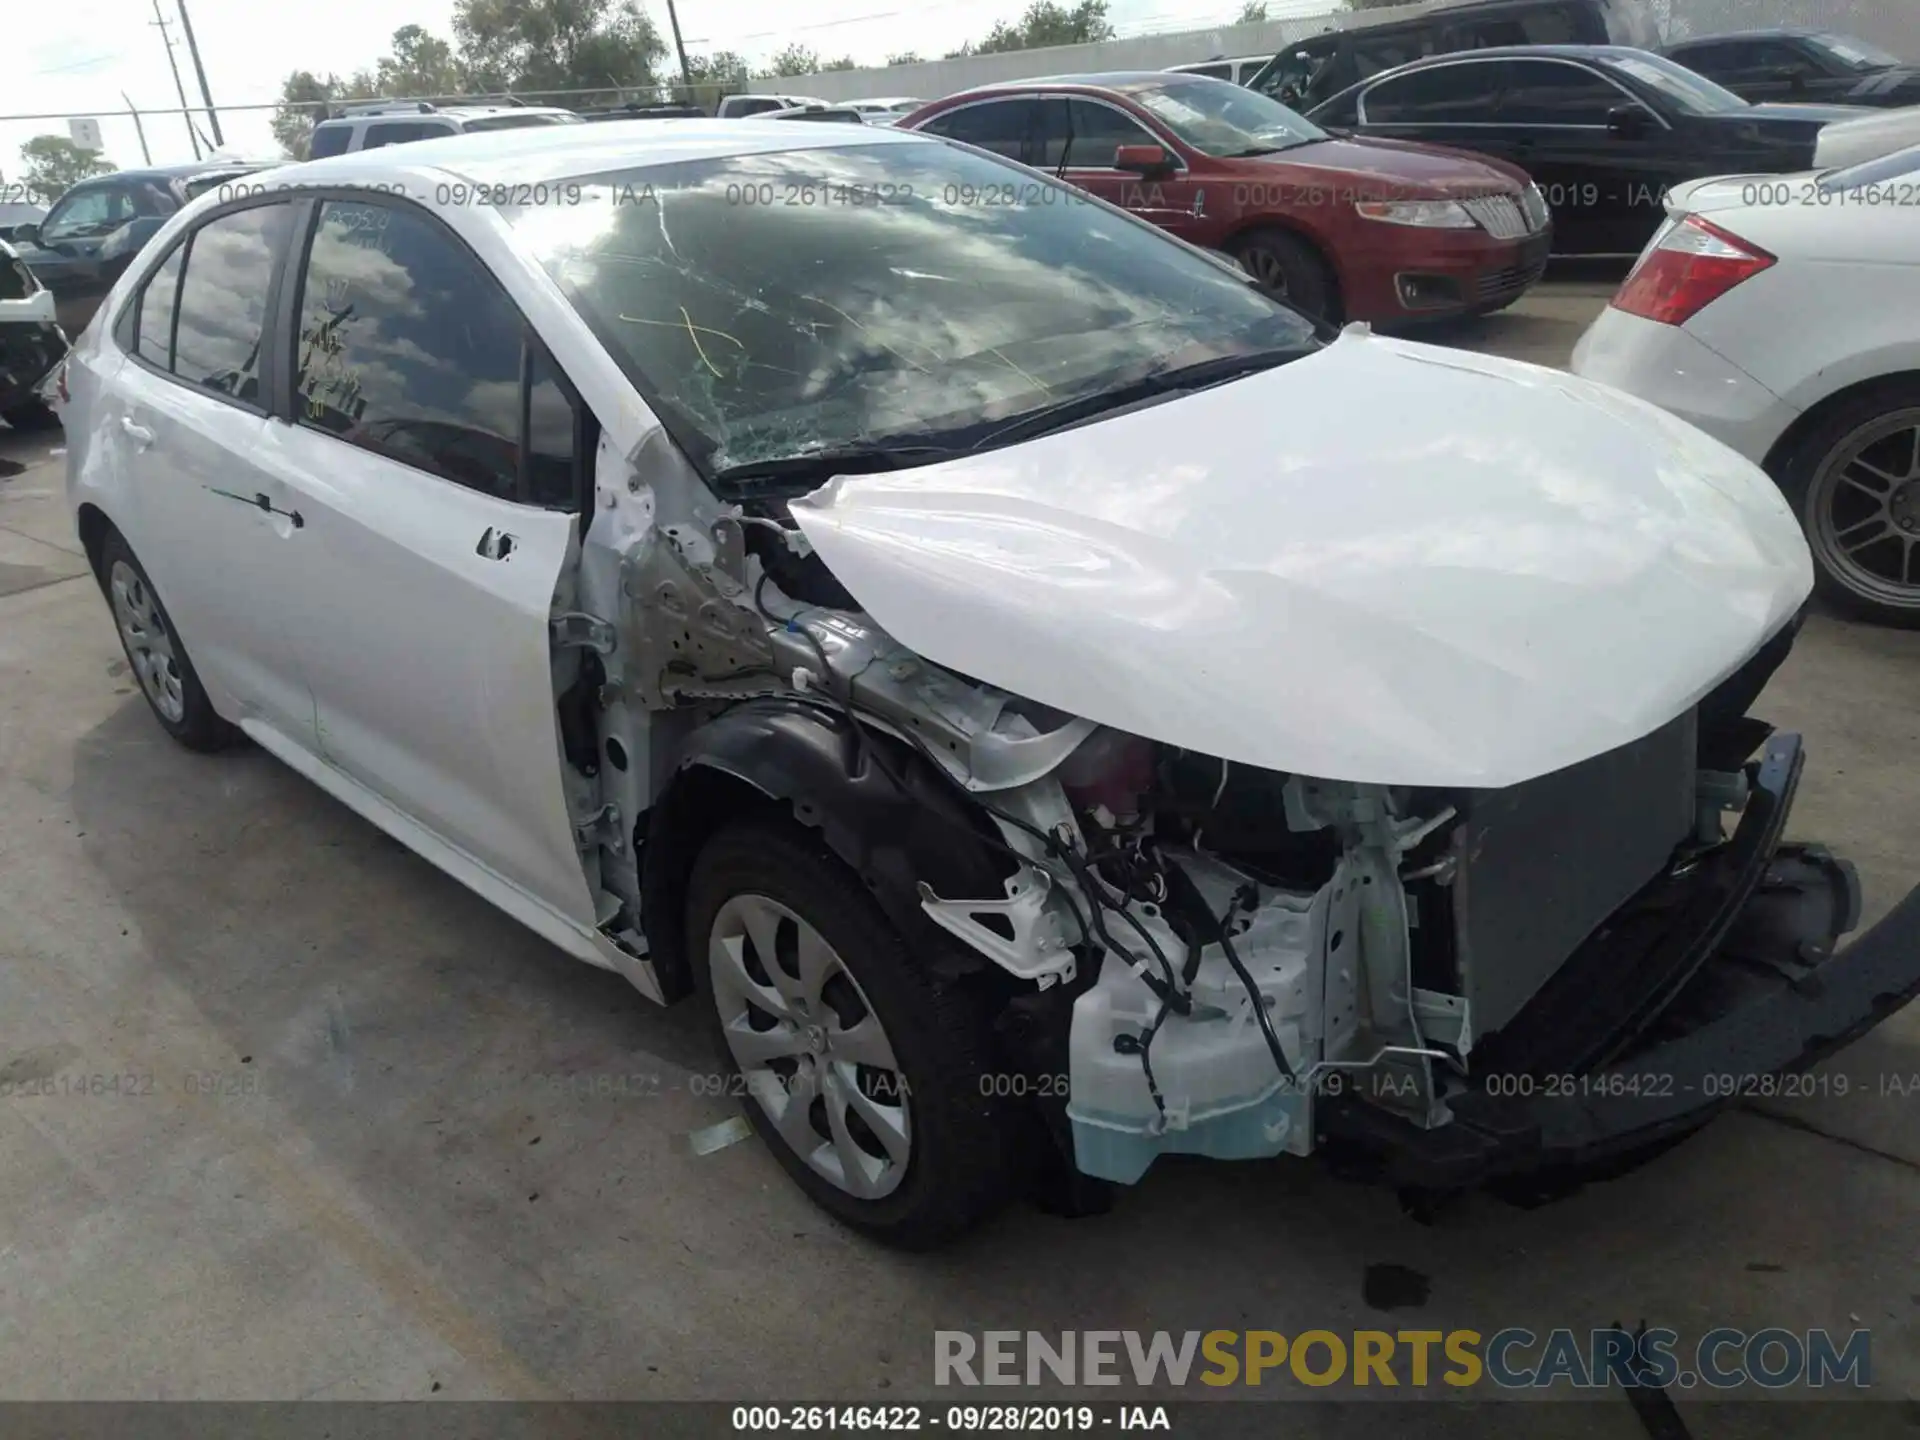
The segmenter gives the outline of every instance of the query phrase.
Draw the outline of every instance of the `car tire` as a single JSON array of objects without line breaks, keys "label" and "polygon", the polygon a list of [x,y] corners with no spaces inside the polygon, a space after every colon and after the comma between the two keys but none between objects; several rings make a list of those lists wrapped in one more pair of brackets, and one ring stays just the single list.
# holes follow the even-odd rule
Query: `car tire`
[{"label": "car tire", "polygon": [[1297,235],[1278,229],[1260,229],[1240,237],[1230,251],[1262,291],[1310,315],[1336,324],[1341,320],[1338,284],[1329,266],[1313,246]]},{"label": "car tire", "polygon": [[190,750],[213,753],[233,745],[239,732],[216,713],[168,616],[143,568],[120,533],[111,530],[102,542],[99,559],[99,575],[127,660],[156,720],[170,736]]},{"label": "car tire", "polygon": [[706,845],[694,865],[686,900],[689,960],[733,1094],[780,1164],[816,1203],[855,1230],[904,1249],[929,1249],[966,1232],[1001,1206],[1012,1188],[1012,1124],[990,1092],[991,1034],[978,1002],[961,983],[935,975],[916,959],[863,884],[810,834],[791,822],[756,820],[727,827]]},{"label": "car tire", "polygon": [[33,399],[0,412],[0,418],[15,430],[25,432],[41,431],[58,428],[61,423],[57,414],[45,401]]},{"label": "car tire", "polygon": [[1902,628],[1920,628],[1920,381],[1908,380],[1871,388],[1839,402],[1820,415],[1775,462],[1774,476],[1800,519],[1814,558],[1817,591],[1837,608],[1864,619]]}]

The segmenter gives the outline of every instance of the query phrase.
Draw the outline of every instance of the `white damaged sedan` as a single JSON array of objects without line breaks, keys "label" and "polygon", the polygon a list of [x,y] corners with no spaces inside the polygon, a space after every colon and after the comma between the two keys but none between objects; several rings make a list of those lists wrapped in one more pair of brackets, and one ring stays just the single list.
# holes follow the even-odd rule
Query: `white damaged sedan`
[{"label": "white damaged sedan", "polygon": [[1309,1156],[1423,1191],[1495,1182],[1549,1190],[1634,1163],[1706,1121],[1725,1099],[1708,1080],[1809,1065],[1920,989],[1920,897],[1837,954],[1860,909],[1852,868],[1820,848],[1782,843],[1801,745],[1746,713],[1791,645],[1812,573],[1795,517],[1761,470],[1650,406],[1558,373],[1353,332],[1335,337],[1150,225],[988,153],[896,131],[666,120],[456,137],[297,165],[206,196],[174,217],[118,284],[63,375],[74,518],[148,702],[176,740],[209,751],[245,735],[557,945],[663,1001],[696,996],[772,1153],[834,1215],[894,1244],[937,1244],[1023,1186],[1057,1207],[1091,1209],[1165,1153]]}]

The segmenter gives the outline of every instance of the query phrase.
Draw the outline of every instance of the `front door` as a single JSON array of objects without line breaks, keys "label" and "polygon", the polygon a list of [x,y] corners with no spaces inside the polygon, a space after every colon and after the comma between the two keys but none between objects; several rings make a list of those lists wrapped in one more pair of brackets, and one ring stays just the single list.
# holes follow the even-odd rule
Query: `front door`
[{"label": "front door", "polygon": [[[1122,109],[1107,102],[1081,97],[1052,97],[1041,101],[1036,142],[1036,166],[1171,233],[1194,242],[1205,223],[1202,187],[1194,181],[1168,140]],[[1119,147],[1159,147],[1171,161],[1169,168],[1149,173],[1121,169],[1115,162]]]},{"label": "front door", "polygon": [[292,276],[291,415],[269,421],[260,454],[300,518],[282,582],[299,606],[295,642],[314,695],[320,755],[490,871],[584,926],[595,923],[563,795],[548,627],[558,579],[575,550],[574,403],[498,282],[435,218],[409,205],[342,198],[319,201],[308,256]]}]

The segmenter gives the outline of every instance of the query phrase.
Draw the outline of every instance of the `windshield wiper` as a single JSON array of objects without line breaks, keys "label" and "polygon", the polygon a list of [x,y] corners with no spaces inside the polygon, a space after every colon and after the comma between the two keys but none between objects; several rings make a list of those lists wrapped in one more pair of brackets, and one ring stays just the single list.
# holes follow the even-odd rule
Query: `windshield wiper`
[{"label": "windshield wiper", "polygon": [[897,445],[885,444],[842,447],[727,466],[713,473],[712,481],[738,490],[755,486],[756,481],[770,485],[791,481],[804,481],[811,488],[839,474],[866,474],[900,469],[963,453],[954,447],[914,443]]},{"label": "windshield wiper", "polygon": [[1117,388],[1059,402],[1025,414],[991,430],[967,448],[972,451],[1035,437],[1103,413],[1158,396],[1208,387],[1289,362],[1311,352],[1313,346],[1287,346],[1259,350],[1156,371]]}]

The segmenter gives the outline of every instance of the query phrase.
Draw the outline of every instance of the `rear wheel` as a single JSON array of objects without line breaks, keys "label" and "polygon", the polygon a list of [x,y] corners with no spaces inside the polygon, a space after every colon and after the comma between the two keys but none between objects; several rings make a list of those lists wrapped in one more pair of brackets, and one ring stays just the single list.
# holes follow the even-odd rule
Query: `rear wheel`
[{"label": "rear wheel", "polygon": [[1817,588],[1834,604],[1866,619],[1907,628],[1920,627],[1920,382],[1903,382],[1863,393],[1837,405],[1814,424],[1778,468],[1777,480],[1798,512],[1815,561]]},{"label": "rear wheel", "polygon": [[1284,230],[1265,229],[1252,232],[1236,242],[1232,253],[1255,282],[1266,293],[1310,315],[1337,323],[1341,316],[1337,282],[1326,263],[1310,243]]},{"label": "rear wheel", "polygon": [[784,1168],[816,1203],[853,1227],[903,1248],[927,1248],[956,1236],[999,1207],[1009,1190],[1008,1125],[988,1093],[989,1033],[975,1002],[957,982],[937,977],[918,963],[861,883],[809,835],[791,824],[757,820],[722,831],[700,854],[689,886],[687,934],[693,969],[709,1002],[724,1062],[740,1077],[745,1114]]},{"label": "rear wheel", "polygon": [[105,537],[100,552],[100,573],[123,649],[157,722],[177,741],[195,751],[217,751],[233,744],[237,731],[216,713],[148,578],[122,536],[116,530]]}]

